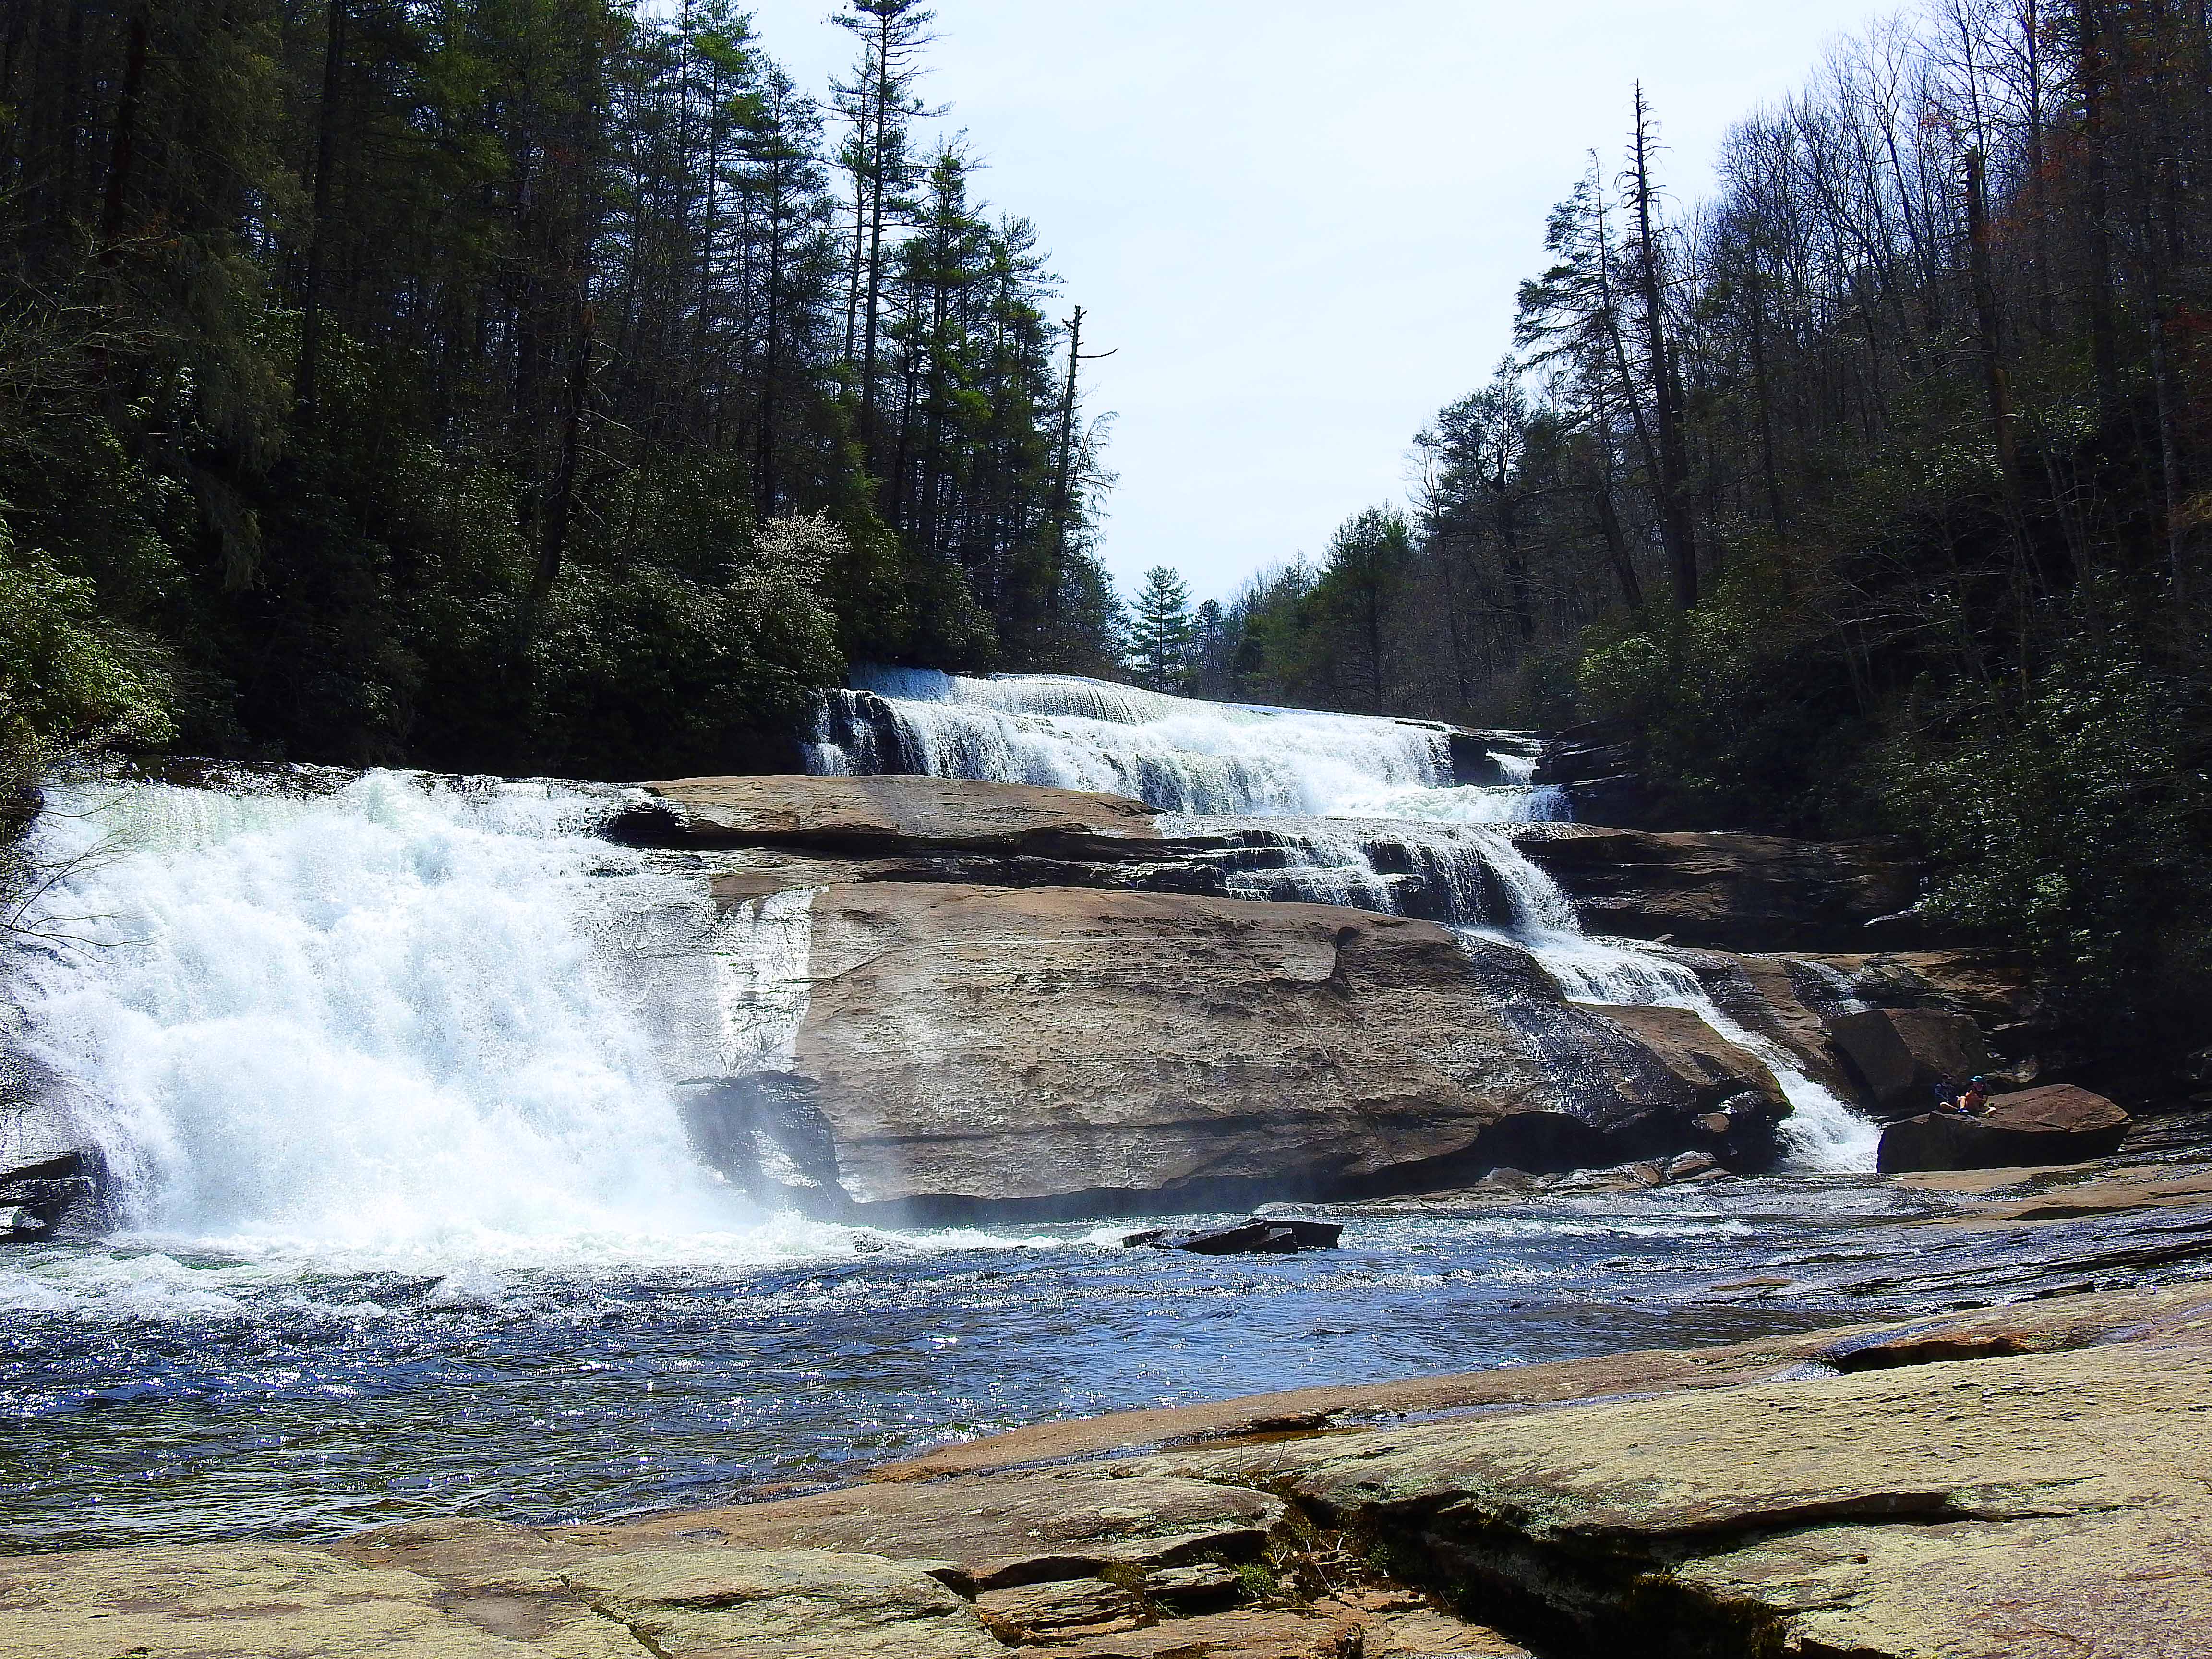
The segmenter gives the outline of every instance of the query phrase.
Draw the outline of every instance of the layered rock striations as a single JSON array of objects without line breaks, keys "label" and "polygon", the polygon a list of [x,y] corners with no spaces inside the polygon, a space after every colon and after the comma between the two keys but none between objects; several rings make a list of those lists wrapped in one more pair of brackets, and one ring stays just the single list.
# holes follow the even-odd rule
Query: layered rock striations
[{"label": "layered rock striations", "polygon": [[[1695,1067],[1607,1014],[1569,1004],[1526,954],[1503,944],[1467,944],[1433,924],[1334,908],[1059,888],[1028,890],[904,883],[828,887],[811,899],[808,1002],[786,1069],[696,1095],[692,1120],[733,1176],[762,1188],[782,1185],[835,1209],[908,1206],[940,1212],[1014,1207],[1090,1212],[1142,1201],[1195,1207],[1402,1187],[1494,1164],[1553,1169],[1698,1147],[1753,1161],[1772,1152],[1757,1138],[1784,1109],[1766,1068],[1707,1031]],[[1738,1122],[1698,1123],[1729,1100],[1745,1101]]]}]

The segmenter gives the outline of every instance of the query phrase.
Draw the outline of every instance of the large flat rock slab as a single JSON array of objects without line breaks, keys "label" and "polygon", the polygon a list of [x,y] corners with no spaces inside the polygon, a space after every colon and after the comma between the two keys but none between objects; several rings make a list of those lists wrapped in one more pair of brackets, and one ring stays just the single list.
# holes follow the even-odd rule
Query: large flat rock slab
[{"label": "large flat rock slab", "polygon": [[630,1553],[593,1558],[570,1570],[568,1581],[579,1600],[629,1633],[637,1649],[659,1659],[722,1659],[739,1654],[775,1654],[785,1659],[994,1659],[1005,1651],[971,1604],[914,1565],[865,1554],[811,1551],[769,1552],[693,1550]]},{"label": "large flat rock slab", "polygon": [[[438,1583],[411,1573],[362,1567],[309,1547],[244,1546],[156,1547],[0,1559],[0,1659],[117,1659],[135,1654],[168,1659],[325,1659],[373,1653],[380,1659],[517,1659],[538,1650],[444,1611]],[[635,1643],[614,1627],[603,1643],[587,1626],[592,1641],[568,1648],[574,1659],[635,1659]]]},{"label": "large flat rock slab", "polygon": [[[2201,1407],[2212,1383],[2212,1328],[2201,1294],[2111,1300],[2051,1318],[2033,1309],[1984,1316],[1978,1344],[1959,1332],[1873,1370],[1814,1364],[1723,1389],[1625,1398],[1158,1460],[1182,1474],[1261,1484],[1376,1544],[1413,1582],[1455,1584],[1462,1608],[1542,1648],[1692,1654],[1845,1653],[1876,1659],[2057,1659],[2058,1655],[2177,1656],[2212,1650],[2212,1432]],[[2067,1346],[2032,1347],[2063,1334]]]},{"label": "large flat rock slab", "polygon": [[[857,1211],[899,1206],[936,1213],[1017,1210],[1096,1212],[1128,1203],[1210,1207],[1424,1182],[1455,1162],[1565,1169],[1724,1144],[1696,1124],[1711,1096],[1613,1018],[1570,1004],[1523,951],[1488,941],[1468,945],[1437,925],[1331,907],[1065,888],[1012,889],[904,883],[828,887],[811,898],[806,1001],[785,1071],[734,1081],[692,1109],[696,1136],[723,1152],[726,1173],[760,1189],[780,1168],[804,1171],[812,1199]],[[776,1159],[744,1163],[764,1136],[776,1144]],[[1763,1072],[1743,1086],[1772,1091]]]},{"label": "large flat rock slab", "polygon": [[1140,801],[1115,795],[1044,787],[908,775],[838,777],[792,775],[701,777],[645,785],[665,808],[668,831],[691,845],[772,845],[844,853],[946,849],[1079,859],[1139,855],[1160,837],[1154,811]]},{"label": "large flat rock slab", "polygon": [[883,1484],[732,1508],[689,1512],[617,1528],[568,1528],[553,1534],[563,1543],[590,1548],[678,1540],[695,1547],[703,1540],[751,1548],[848,1550],[951,1564],[967,1583],[985,1591],[1095,1574],[1112,1566],[1176,1566],[1198,1559],[1234,1560],[1255,1557],[1286,1511],[1281,1502],[1264,1493],[1174,1477],[1073,1468],[924,1485]]}]

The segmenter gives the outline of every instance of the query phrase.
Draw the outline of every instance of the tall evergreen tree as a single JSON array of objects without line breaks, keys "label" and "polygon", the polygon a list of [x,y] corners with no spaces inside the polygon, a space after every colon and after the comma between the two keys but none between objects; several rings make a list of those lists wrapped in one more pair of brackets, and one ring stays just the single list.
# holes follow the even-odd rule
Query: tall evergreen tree
[{"label": "tall evergreen tree", "polygon": [[1133,605],[1127,641],[1128,664],[1139,683],[1157,691],[1182,690],[1189,668],[1194,628],[1187,586],[1172,568],[1153,567],[1146,573],[1144,583]]}]

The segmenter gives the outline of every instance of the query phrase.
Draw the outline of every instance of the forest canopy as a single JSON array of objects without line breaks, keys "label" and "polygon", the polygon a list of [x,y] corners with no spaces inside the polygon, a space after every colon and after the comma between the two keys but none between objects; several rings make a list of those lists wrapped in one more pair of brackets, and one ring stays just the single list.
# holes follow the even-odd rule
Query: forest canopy
[{"label": "forest canopy", "polygon": [[230,756],[624,776],[745,762],[854,657],[961,667],[1113,668],[1119,617],[1092,548],[1105,480],[1075,375],[1079,348],[1034,225],[979,199],[975,154],[933,125],[925,87],[933,17],[916,0],[850,0],[851,70],[818,99],[793,83],[728,0],[653,7],[598,0],[19,0],[0,24],[0,691],[13,745],[113,737]]}]

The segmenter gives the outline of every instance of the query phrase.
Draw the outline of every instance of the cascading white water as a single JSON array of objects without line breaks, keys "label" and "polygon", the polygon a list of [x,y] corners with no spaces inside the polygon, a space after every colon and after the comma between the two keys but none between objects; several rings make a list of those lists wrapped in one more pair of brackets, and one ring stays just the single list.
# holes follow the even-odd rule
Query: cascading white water
[{"label": "cascading white water", "polygon": [[49,939],[8,963],[29,1052],[77,1087],[113,1166],[122,1224],[142,1234],[221,1240],[229,1248],[405,1260],[763,1259],[835,1246],[837,1231],[764,1213],[701,1165],[687,1143],[673,1088],[681,1077],[775,1061],[805,1006],[793,1002],[792,953],[805,951],[805,905],[777,900],[720,924],[702,885],[596,836],[609,799],[557,785],[449,783],[386,771],[323,794],[135,786],[80,789],[54,801],[39,831],[43,853],[82,860],[32,917]]},{"label": "cascading white water", "polygon": [[1449,731],[1431,723],[1196,701],[1068,676],[1025,675],[975,679],[924,671],[878,671],[862,676],[860,687],[884,699],[896,726],[897,756],[885,755],[872,726],[848,722],[839,736],[824,730],[809,747],[809,768],[819,775],[842,775],[905,768],[933,775],[1107,792],[1132,796],[1165,811],[1187,814],[1419,817],[1461,822],[1526,821],[1564,815],[1562,792],[1530,784],[1535,757],[1504,751],[1495,755],[1500,784],[1457,786]]},{"label": "cascading white water", "polygon": [[1530,952],[1571,998],[1600,1003],[1684,1006],[1767,1064],[1795,1109],[1783,1131],[1796,1164],[1820,1170],[1871,1170],[1879,1130],[1803,1071],[1787,1049],[1731,1018],[1682,963],[1632,942],[1586,937],[1568,895],[1493,825],[1569,817],[1565,792],[1530,786],[1537,759],[1528,746],[1486,750],[1499,784],[1459,786],[1447,730],[1423,723],[1200,702],[1068,677],[1024,675],[974,679],[923,671],[872,671],[860,686],[886,702],[896,724],[897,757],[880,753],[872,727],[854,726],[848,745],[819,739],[811,753],[817,772],[846,775],[902,764],[939,775],[1105,791],[1137,797],[1162,810],[1164,833],[1223,832],[1226,817],[1301,817],[1364,822],[1285,824],[1267,839],[1283,861],[1230,873],[1227,890],[1252,898],[1291,898],[1400,914],[1410,890],[1456,927],[1503,939]]}]

